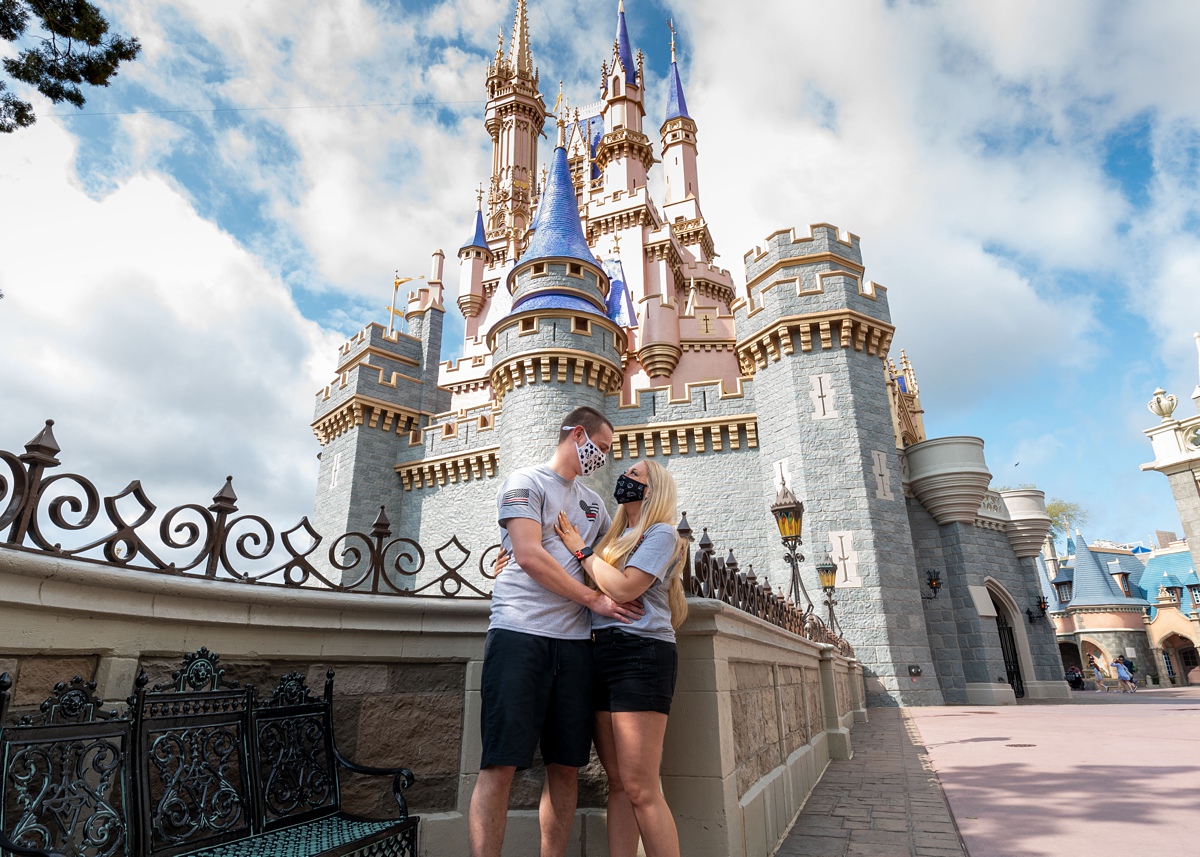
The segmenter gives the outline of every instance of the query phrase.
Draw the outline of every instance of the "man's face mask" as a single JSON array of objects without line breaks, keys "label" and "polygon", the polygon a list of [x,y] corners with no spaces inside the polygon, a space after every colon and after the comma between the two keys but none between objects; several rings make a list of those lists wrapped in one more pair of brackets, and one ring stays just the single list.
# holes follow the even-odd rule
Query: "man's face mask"
[{"label": "man's face mask", "polygon": [[[582,446],[577,445],[577,453],[582,476],[587,477],[606,464],[606,455],[590,438],[585,429],[583,430],[585,442]],[[576,426],[564,426],[563,430],[571,430]]]},{"label": "man's face mask", "polygon": [[633,479],[625,474],[621,474],[617,480],[614,492],[614,498],[618,504],[622,504],[644,500],[647,485]]}]

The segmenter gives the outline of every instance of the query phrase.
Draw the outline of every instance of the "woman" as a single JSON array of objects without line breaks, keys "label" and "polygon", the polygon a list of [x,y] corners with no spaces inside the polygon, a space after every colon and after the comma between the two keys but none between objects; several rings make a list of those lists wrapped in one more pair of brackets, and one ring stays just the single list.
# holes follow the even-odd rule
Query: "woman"
[{"label": "woman", "polygon": [[1117,674],[1118,681],[1121,687],[1121,693],[1132,693],[1135,689],[1130,671],[1124,661],[1123,657],[1119,656],[1112,664]]},{"label": "woman", "polygon": [[563,513],[555,529],[566,547],[582,557],[584,570],[602,592],[621,603],[640,598],[646,613],[630,625],[593,615],[597,713],[594,734],[597,753],[609,779],[608,834],[610,857],[635,857],[640,833],[647,857],[679,857],[679,841],[673,818],[660,789],[659,778],[665,730],[677,674],[677,658],[674,630],[686,619],[687,609],[681,576],[687,546],[676,533],[677,490],[673,477],[658,463],[641,460],[618,478],[614,494],[619,507],[611,527],[592,553]]}]

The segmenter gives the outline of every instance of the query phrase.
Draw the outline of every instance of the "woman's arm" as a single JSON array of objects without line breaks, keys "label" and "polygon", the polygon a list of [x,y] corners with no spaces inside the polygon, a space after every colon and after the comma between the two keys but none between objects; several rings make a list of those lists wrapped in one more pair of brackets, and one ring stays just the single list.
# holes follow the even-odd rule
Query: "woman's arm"
[{"label": "woman's arm", "polygon": [[[621,603],[628,602],[640,597],[655,581],[655,575],[628,565],[623,572],[594,555],[585,558],[581,563],[585,571],[593,579],[600,590],[614,601]],[[555,531],[568,549],[574,552],[583,549],[584,543],[578,531],[563,512],[560,512]]]}]

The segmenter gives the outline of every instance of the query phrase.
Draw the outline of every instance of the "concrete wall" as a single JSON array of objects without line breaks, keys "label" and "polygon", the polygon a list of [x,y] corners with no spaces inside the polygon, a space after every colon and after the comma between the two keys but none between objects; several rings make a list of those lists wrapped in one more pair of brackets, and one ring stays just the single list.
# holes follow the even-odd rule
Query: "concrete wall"
[{"label": "concrete wall", "polygon": [[[480,670],[489,608],[484,600],[382,596],[275,588],[130,571],[0,547],[0,670],[15,674],[17,706],[36,706],[57,682],[79,674],[95,679],[99,696],[113,703],[126,698],[140,669],[165,680],[180,654],[206,646],[220,654],[231,678],[265,686],[292,669],[307,673],[315,686],[328,667],[337,669],[335,731],[339,746],[358,762],[410,765],[419,779],[409,794],[410,809],[422,816],[421,854],[448,857],[467,854],[466,814],[479,763]],[[850,755],[849,725],[865,715],[859,666],[822,647],[717,602],[696,601],[680,636],[680,677],[667,737],[662,779],[688,855],[723,854],[767,857],[831,759]],[[595,763],[582,773],[579,810],[569,855],[605,855],[604,777]],[[505,855],[536,853],[539,773],[535,768],[518,778],[511,805]],[[348,809],[375,814],[387,811],[389,784],[351,778],[344,789]],[[774,715],[748,723],[752,703],[768,705]]]}]

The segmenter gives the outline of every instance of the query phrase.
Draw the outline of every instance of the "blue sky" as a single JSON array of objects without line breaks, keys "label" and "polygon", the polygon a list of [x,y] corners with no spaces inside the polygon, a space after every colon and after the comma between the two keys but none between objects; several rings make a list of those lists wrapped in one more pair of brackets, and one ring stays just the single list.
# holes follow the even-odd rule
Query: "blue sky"
[{"label": "blue sky", "polygon": [[[628,0],[630,36],[647,57],[649,128],[658,127],[669,55],[666,17],[675,18],[688,108],[699,124],[702,199],[724,264],[744,283],[741,255],[776,229],[829,221],[860,236],[869,277],[888,287],[897,339],[917,367],[929,436],[981,435],[996,485],[1033,484],[1090,510],[1087,536],[1133,541],[1180,525],[1164,478],[1137,470],[1151,455],[1141,431],[1155,422],[1144,405],[1159,384],[1187,401],[1198,377],[1191,332],[1200,328],[1200,73],[1192,41],[1200,14],[1191,4],[762,2],[746,6],[702,0],[683,5]],[[208,497],[232,471],[246,505],[289,521],[311,505],[317,447],[309,429],[314,391],[331,380],[338,342],[372,320],[383,321],[393,273],[422,274],[435,247],[452,254],[470,232],[475,187],[485,179],[491,151],[482,123],[483,74],[500,28],[511,30],[511,0],[448,0],[413,4],[123,0],[103,4],[120,30],[140,36],[146,51],[109,89],[92,93],[83,114],[38,102],[39,124],[0,142],[0,231],[10,249],[0,259],[0,370],[6,379],[0,447],[15,449],[53,415],[69,462],[113,492],[137,476],[163,504]],[[533,53],[550,103],[559,78],[573,104],[591,101],[614,34],[616,5],[531,0]],[[449,311],[447,358],[462,319]],[[74,250],[55,233],[86,236]]]}]

